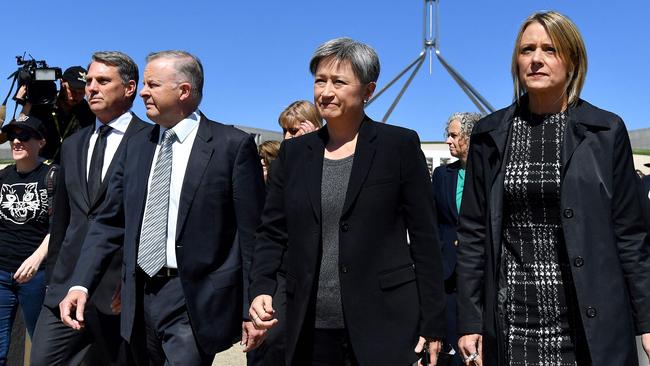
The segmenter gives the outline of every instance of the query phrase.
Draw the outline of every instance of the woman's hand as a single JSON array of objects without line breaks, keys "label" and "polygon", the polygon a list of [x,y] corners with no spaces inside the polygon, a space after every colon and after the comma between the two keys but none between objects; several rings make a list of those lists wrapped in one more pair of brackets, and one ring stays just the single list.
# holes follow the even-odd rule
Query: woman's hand
[{"label": "woman's hand", "polygon": [[429,357],[428,363],[423,362],[421,359],[418,362],[418,366],[425,364],[432,366],[436,366],[439,353],[442,349],[442,342],[439,340],[434,340],[430,339],[428,340],[424,337],[420,336],[417,344],[414,350],[416,354],[420,354],[424,349],[424,347],[427,347]]},{"label": "woman's hand", "polygon": [[299,136],[307,134],[316,130],[318,130],[317,129],[314,124],[310,121],[308,120],[304,120],[306,121],[301,122],[299,128],[299,132],[295,136]]},{"label": "woman's hand", "polygon": [[37,272],[40,265],[45,257],[39,251],[35,251],[32,255],[23,261],[23,262],[15,273],[13,277],[18,283],[25,283],[32,279]]},{"label": "woman's hand", "polygon": [[274,318],[274,310],[272,307],[272,297],[268,295],[258,295],[253,301],[249,310],[249,316],[255,328],[259,330],[264,330],[272,328],[276,323],[277,325],[278,320]]},{"label": "woman's hand", "polygon": [[458,344],[463,360],[466,365],[473,365],[482,366],[482,335],[478,334],[469,334],[461,337]]},{"label": "woman's hand", "polygon": [[650,361],[650,333],[645,333],[641,335],[642,345],[645,352],[647,356],[649,361]]}]

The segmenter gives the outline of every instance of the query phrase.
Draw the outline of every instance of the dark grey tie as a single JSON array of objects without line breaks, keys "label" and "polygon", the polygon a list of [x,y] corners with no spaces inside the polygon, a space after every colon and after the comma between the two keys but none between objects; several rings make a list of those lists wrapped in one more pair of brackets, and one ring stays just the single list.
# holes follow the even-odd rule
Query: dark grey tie
[{"label": "dark grey tie", "polygon": [[157,273],[166,263],[166,248],[170,182],[172,166],[172,144],[176,139],[176,135],[173,130],[167,129],[164,134],[152,176],[146,202],[146,213],[143,219],[140,240],[137,262],[141,269],[151,277]]}]

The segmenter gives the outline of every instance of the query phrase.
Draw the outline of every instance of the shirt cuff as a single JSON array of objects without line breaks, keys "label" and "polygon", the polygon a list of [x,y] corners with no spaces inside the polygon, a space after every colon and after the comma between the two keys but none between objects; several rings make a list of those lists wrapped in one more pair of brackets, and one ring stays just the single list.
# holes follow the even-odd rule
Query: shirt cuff
[{"label": "shirt cuff", "polygon": [[88,289],[83,286],[73,286],[69,289],[68,293],[75,290],[81,291],[88,295]]}]

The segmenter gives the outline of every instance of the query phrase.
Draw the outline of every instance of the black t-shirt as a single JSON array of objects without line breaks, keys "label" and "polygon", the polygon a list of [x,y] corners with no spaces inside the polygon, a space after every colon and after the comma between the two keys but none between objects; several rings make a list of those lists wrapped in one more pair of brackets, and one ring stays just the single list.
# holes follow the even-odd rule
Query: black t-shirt
[{"label": "black t-shirt", "polygon": [[28,173],[18,173],[14,165],[8,167],[6,172],[2,172],[3,177],[0,181],[0,270],[15,272],[26,258],[30,256],[38,247],[48,232],[49,226],[49,218],[48,213],[49,201],[46,177],[50,167],[44,164],[40,164],[34,170]]},{"label": "black t-shirt", "polygon": [[95,123],[96,118],[85,99],[73,107],[68,114],[56,105],[33,105],[29,115],[38,118],[44,123],[46,131],[46,145],[41,149],[40,156],[53,161],[58,164],[60,160],[60,149],[62,141],[80,129]]}]

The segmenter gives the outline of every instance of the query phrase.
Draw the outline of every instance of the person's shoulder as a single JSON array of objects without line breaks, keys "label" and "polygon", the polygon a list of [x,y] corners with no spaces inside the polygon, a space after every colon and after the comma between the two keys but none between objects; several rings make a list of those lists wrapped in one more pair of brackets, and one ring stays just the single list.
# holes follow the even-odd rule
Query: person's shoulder
[{"label": "person's shoulder", "polygon": [[516,104],[515,103],[498,110],[485,116],[476,122],[475,126],[472,132],[472,135],[480,134],[488,132],[498,128],[501,124],[511,116],[516,108]]},{"label": "person's shoulder", "polygon": [[613,112],[600,108],[584,100],[579,99],[574,107],[569,110],[569,114],[570,118],[575,118],[580,123],[592,126],[613,129],[623,127],[624,125],[622,118]]},{"label": "person's shoulder", "polygon": [[207,128],[221,136],[232,138],[241,139],[249,137],[251,134],[238,128],[233,125],[227,124],[211,119],[206,116],[201,114],[200,124],[204,124]]},{"label": "person's shoulder", "polygon": [[129,123],[129,127],[133,126],[134,129],[140,130],[144,129],[148,127],[152,127],[154,125],[153,124],[145,122],[145,121],[138,117],[135,113],[131,113],[132,117],[130,122]]},{"label": "person's shoulder", "polygon": [[81,143],[83,142],[81,141],[80,141],[86,134],[90,134],[94,128],[94,125],[88,125],[78,130],[73,133],[68,137],[63,140],[62,146],[65,146],[66,148],[70,148],[70,146],[76,146]]}]

